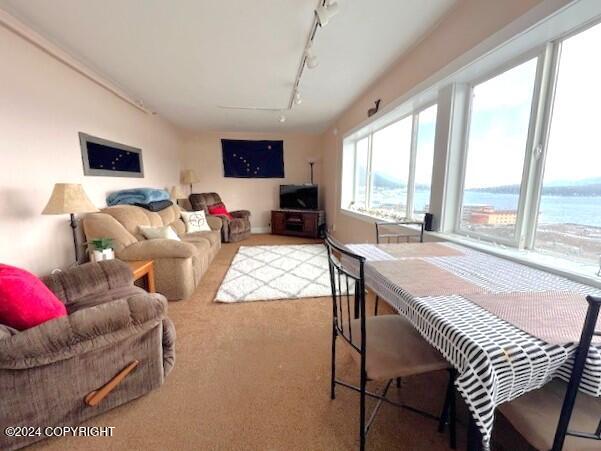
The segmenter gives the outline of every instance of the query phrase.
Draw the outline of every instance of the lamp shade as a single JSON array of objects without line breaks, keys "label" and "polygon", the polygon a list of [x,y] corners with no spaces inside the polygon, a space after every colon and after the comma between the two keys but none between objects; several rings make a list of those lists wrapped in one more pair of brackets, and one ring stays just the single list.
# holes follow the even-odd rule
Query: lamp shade
[{"label": "lamp shade", "polygon": [[56,183],[49,200],[41,214],[47,215],[81,213],[95,212],[99,210],[93,204],[88,197],[80,184]]},{"label": "lamp shade", "polygon": [[190,169],[187,169],[182,171],[181,178],[181,183],[184,184],[191,184],[199,182],[200,180],[194,170]]},{"label": "lamp shade", "polygon": [[171,188],[170,193],[170,195],[172,199],[176,201],[179,199],[187,198],[183,190],[180,185],[175,185]]}]

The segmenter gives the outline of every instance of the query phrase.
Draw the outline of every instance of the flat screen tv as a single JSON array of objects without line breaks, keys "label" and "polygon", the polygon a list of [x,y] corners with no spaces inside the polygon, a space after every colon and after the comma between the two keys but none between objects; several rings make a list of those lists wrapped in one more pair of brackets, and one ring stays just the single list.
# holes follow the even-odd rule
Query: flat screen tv
[{"label": "flat screen tv", "polygon": [[317,185],[280,185],[280,209],[318,210],[318,189]]}]

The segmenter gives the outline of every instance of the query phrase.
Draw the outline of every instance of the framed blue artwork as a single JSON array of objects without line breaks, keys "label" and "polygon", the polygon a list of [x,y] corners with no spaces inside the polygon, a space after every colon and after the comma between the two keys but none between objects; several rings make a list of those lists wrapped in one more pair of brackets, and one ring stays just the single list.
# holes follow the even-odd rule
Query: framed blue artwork
[{"label": "framed blue artwork", "polygon": [[79,135],[84,171],[84,175],[91,176],[108,176],[131,177],[144,178],[143,168],[142,150],[137,148],[114,142],[101,138],[96,137],[80,132]]},{"label": "framed blue artwork", "polygon": [[224,177],[245,178],[284,178],[283,140],[274,141],[264,140],[243,140],[221,139],[222,146],[224,173]]}]

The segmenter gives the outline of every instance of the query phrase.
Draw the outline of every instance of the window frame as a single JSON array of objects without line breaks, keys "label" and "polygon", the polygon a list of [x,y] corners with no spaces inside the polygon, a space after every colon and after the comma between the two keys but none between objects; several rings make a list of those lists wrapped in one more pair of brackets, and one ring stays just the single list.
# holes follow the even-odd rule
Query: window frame
[{"label": "window frame", "polygon": [[[537,251],[535,247],[544,180],[544,173],[553,118],[558,78],[560,68],[562,46],[565,41],[596,26],[601,26],[601,17],[585,23],[578,27],[557,36],[507,61],[485,75],[474,79],[467,83],[468,89],[467,103],[463,129],[461,130],[463,143],[460,150],[460,158],[461,164],[454,223],[451,234],[493,244],[511,247],[520,250]],[[514,239],[503,239],[486,233],[470,231],[461,228],[464,188],[469,147],[469,142],[473,97],[473,89],[480,84],[492,79],[534,58],[538,58],[537,64],[524,158]]]},{"label": "window frame", "polygon": [[[478,240],[506,246],[519,248],[523,240],[523,232],[524,218],[526,211],[526,199],[528,195],[528,187],[530,179],[530,169],[533,152],[535,148],[533,144],[537,129],[537,122],[541,89],[542,73],[545,64],[546,46],[537,46],[529,51],[521,54],[479,77],[473,79],[467,84],[468,88],[467,102],[462,135],[462,142],[460,160],[460,177],[458,185],[458,192],[453,233],[459,235]],[[512,239],[506,239],[485,233],[466,230],[461,227],[464,198],[466,172],[469,149],[469,143],[474,94],[475,87],[493,79],[533,59],[536,59],[536,67],[526,141],[522,163],[522,174],[518,199],[517,213],[514,234]]]},{"label": "window frame", "polygon": [[[408,165],[409,165],[407,188],[406,205],[404,217],[408,219],[415,218],[413,208],[414,204],[415,176],[419,122],[419,114],[425,110],[438,104],[438,99],[436,99],[421,103],[409,112],[399,115],[364,133],[357,134],[351,141],[353,147],[352,158],[353,156],[352,200],[348,203],[353,205],[356,201],[357,187],[357,173],[356,169],[357,161],[357,146],[358,142],[366,138],[368,139],[368,152],[366,187],[366,209],[371,209],[372,173],[373,145],[373,136],[380,131],[392,125],[411,117],[411,139]],[[380,220],[388,220],[383,218],[364,212],[360,212],[352,209],[347,205],[342,205],[344,185],[342,186],[339,202],[341,211],[348,212],[354,214],[366,216]],[[342,175],[340,180],[344,179],[344,175]]]},{"label": "window frame", "polygon": [[[434,214],[434,236],[462,243],[527,264],[595,284],[601,288],[601,280],[590,271],[594,264],[582,266],[567,255],[558,253],[553,261],[545,252],[536,249],[545,168],[555,104],[555,94],[561,61],[561,48],[565,41],[601,23],[601,5],[593,0],[582,0],[571,4],[555,14],[539,15],[535,24],[530,24],[517,34],[509,31],[498,38],[480,44],[470,54],[455,60],[446,68],[436,73],[391,102],[373,117],[367,118],[342,135],[341,144],[343,150],[350,149],[358,140],[410,115],[414,115],[433,105],[437,105],[433,168],[429,211]],[[471,116],[471,93],[474,86],[506,71],[533,57],[538,58],[523,164],[514,240],[503,240],[498,237],[459,230],[458,223],[461,218],[468,141],[466,137]],[[366,211],[353,210],[349,195],[349,179],[340,167],[341,173],[336,211],[362,221],[373,222],[380,219]],[[410,158],[410,175],[415,176],[415,149]],[[408,190],[415,201],[415,178]],[[412,217],[415,205],[413,201],[410,209]]]},{"label": "window frame", "polygon": [[[415,192],[415,172],[417,161],[417,147],[419,140],[419,115],[424,111],[430,108],[438,105],[438,100],[425,103],[418,108],[414,110],[413,114],[412,135],[412,139],[410,157],[410,167],[408,187],[407,211],[411,211],[410,219],[415,219],[415,206],[414,202]],[[430,187],[432,186],[433,170],[432,172],[430,182]],[[435,123],[435,129],[438,118],[438,107]],[[430,195],[431,197],[432,191],[430,188]],[[432,166],[434,165],[434,161],[432,162]],[[434,154],[433,153],[433,161],[434,160]]]}]

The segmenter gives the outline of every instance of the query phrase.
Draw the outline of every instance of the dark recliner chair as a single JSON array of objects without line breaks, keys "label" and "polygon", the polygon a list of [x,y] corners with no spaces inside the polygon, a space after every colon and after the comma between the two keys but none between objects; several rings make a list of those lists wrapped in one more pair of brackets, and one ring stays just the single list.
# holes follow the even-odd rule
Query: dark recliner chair
[{"label": "dark recliner chair", "polygon": [[251,232],[250,217],[250,213],[247,209],[229,212],[233,216],[233,220],[224,215],[209,215],[209,207],[216,204],[223,203],[220,197],[217,193],[195,193],[188,196],[193,211],[204,211],[208,218],[210,216],[221,218],[223,225],[221,230],[223,242],[236,242],[248,238]]},{"label": "dark recliner chair", "polygon": [[[162,385],[175,363],[175,329],[167,314],[167,299],[158,293],[151,294],[135,286],[132,273],[127,264],[118,260],[88,263],[42,278],[44,282],[65,305],[68,315],[45,322],[20,332],[0,323],[0,427],[11,426],[35,428],[73,426],[146,394]],[[34,434],[10,437],[0,432],[0,450],[11,450],[23,447],[44,438]]]}]

